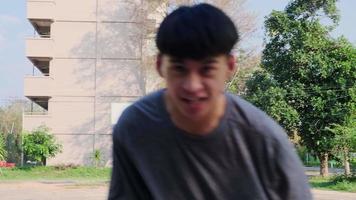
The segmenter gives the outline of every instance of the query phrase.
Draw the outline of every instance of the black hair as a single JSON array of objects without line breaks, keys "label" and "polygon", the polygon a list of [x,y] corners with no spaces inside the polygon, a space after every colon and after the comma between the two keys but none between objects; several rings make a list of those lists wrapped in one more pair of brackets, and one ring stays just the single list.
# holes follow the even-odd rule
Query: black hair
[{"label": "black hair", "polygon": [[156,44],[160,53],[180,58],[202,59],[211,56],[216,56],[220,54],[229,54],[237,41],[238,41],[239,37],[237,29],[231,19],[220,9],[205,3],[192,6],[182,6],[177,9],[165,17],[158,30],[156,38]]}]

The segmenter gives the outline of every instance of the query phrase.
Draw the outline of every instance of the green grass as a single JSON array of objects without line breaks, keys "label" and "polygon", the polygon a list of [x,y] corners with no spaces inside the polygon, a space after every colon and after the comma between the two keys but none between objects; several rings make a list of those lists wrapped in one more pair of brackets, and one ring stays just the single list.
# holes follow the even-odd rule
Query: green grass
[{"label": "green grass", "polygon": [[3,180],[64,180],[85,181],[94,181],[105,182],[109,180],[111,171],[111,168],[105,168],[83,167],[51,167],[47,166],[45,167],[42,166],[38,167],[19,167],[8,169],[1,168],[2,174],[0,171],[0,181]]},{"label": "green grass", "polygon": [[338,176],[339,177],[329,177],[325,178],[321,177],[314,177],[310,178],[309,182],[313,188],[328,190],[332,190],[350,192],[356,192],[356,179],[354,178],[350,178],[346,179],[342,177]]}]

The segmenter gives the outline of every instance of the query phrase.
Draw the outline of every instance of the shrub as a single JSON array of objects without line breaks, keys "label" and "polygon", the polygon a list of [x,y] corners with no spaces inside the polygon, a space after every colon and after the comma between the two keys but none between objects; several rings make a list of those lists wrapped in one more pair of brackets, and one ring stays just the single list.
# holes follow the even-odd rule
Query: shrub
[{"label": "shrub", "polygon": [[102,160],[102,151],[101,153],[100,149],[95,149],[92,154],[92,157],[93,163],[95,167],[99,167]]},{"label": "shrub", "polygon": [[50,133],[48,128],[44,126],[41,126],[36,129],[30,133],[24,135],[23,147],[24,153],[26,157],[27,158],[33,161],[39,162],[43,165],[46,165],[46,159],[52,157],[61,152],[62,149],[62,145],[57,142],[54,136],[55,135],[50,134]]}]

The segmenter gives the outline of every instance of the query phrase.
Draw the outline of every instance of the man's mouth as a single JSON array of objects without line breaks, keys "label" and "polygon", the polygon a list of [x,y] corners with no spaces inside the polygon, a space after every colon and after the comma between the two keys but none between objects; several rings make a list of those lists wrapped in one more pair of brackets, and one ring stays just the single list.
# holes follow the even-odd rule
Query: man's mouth
[{"label": "man's mouth", "polygon": [[188,104],[192,104],[201,103],[207,100],[209,98],[207,97],[193,97],[195,98],[191,97],[182,97],[181,100],[186,103]]}]

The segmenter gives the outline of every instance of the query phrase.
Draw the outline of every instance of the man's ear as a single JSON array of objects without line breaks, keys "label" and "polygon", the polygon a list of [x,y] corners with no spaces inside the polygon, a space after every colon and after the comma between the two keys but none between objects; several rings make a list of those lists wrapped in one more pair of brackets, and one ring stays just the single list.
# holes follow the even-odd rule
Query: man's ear
[{"label": "man's ear", "polygon": [[163,58],[162,54],[158,54],[156,58],[156,69],[158,73],[162,78],[164,77],[162,71],[162,56]]},{"label": "man's ear", "polygon": [[228,78],[231,78],[235,73],[237,69],[236,64],[237,60],[235,56],[231,55],[229,55],[228,60],[228,64],[227,62],[228,68]]}]

